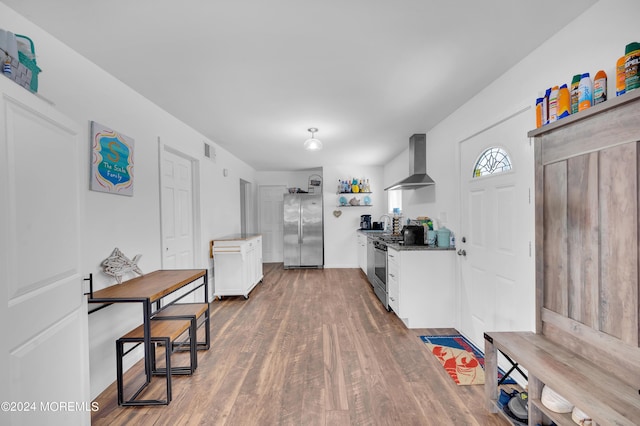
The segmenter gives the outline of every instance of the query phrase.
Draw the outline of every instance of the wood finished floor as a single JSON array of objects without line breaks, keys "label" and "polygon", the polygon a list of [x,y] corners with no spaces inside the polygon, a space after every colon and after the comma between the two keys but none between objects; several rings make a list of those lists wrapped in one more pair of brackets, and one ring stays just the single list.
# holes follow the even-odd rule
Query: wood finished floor
[{"label": "wood finished floor", "polygon": [[[198,352],[198,368],[193,376],[173,376],[173,399],[169,406],[139,407],[118,407],[115,382],[96,399],[100,409],[92,414],[92,425],[142,424],[147,425],[483,425],[508,425],[507,421],[486,411],[483,402],[483,386],[456,386],[418,337],[427,334],[447,334],[455,331],[450,329],[407,329],[394,313],[385,312],[360,269],[284,270],[282,264],[264,264],[264,283],[257,285],[247,301],[242,297],[231,297],[211,302],[211,350]],[[157,377],[143,395],[162,397],[164,390],[163,377]],[[131,383],[142,376],[141,362],[126,373]],[[174,354],[173,366],[184,359],[184,354]]]}]

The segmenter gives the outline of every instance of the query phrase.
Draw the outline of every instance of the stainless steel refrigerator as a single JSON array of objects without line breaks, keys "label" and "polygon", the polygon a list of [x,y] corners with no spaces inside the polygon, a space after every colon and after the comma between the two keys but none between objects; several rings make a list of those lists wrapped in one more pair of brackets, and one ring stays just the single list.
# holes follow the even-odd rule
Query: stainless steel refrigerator
[{"label": "stainless steel refrigerator", "polygon": [[322,194],[285,194],[283,211],[284,217],[284,268],[323,267],[324,261],[323,236],[323,217]]}]

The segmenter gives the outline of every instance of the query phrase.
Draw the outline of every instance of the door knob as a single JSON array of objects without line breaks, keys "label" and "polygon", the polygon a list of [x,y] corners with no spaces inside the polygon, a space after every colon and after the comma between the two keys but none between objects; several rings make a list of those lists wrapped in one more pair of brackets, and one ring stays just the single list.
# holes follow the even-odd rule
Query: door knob
[{"label": "door knob", "polygon": [[466,256],[466,251],[463,249],[459,249],[461,250],[458,250],[457,254],[461,256]]}]

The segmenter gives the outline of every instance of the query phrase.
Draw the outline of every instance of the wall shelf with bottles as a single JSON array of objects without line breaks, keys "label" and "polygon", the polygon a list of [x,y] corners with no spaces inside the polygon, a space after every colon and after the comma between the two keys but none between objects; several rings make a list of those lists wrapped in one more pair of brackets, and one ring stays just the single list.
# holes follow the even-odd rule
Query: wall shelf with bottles
[{"label": "wall shelf with bottles", "polygon": [[371,193],[371,187],[368,179],[362,178],[350,178],[345,180],[339,179],[338,181],[337,192],[345,194],[346,193],[355,193],[353,194],[362,193]]}]

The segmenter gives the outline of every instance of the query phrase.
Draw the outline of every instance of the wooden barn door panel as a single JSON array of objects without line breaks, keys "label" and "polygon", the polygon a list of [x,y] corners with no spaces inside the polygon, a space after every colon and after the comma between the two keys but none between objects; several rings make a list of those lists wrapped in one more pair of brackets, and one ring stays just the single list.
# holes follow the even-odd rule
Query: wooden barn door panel
[{"label": "wooden barn door panel", "polygon": [[563,161],[545,166],[544,175],[544,224],[543,235],[544,257],[544,299],[543,303],[544,307],[564,316],[568,316],[567,285],[568,280],[567,243],[567,161]]},{"label": "wooden barn door panel", "polygon": [[599,319],[598,315],[599,307],[599,218],[598,177],[598,153],[591,153],[568,159],[568,268],[568,289],[569,317],[595,329],[599,328]]},{"label": "wooden barn door panel", "polygon": [[638,160],[637,143],[634,142],[603,150],[600,154],[599,190],[600,194],[601,273],[600,292],[600,330],[629,344],[638,345],[638,220],[637,212],[638,204],[637,164]]}]

